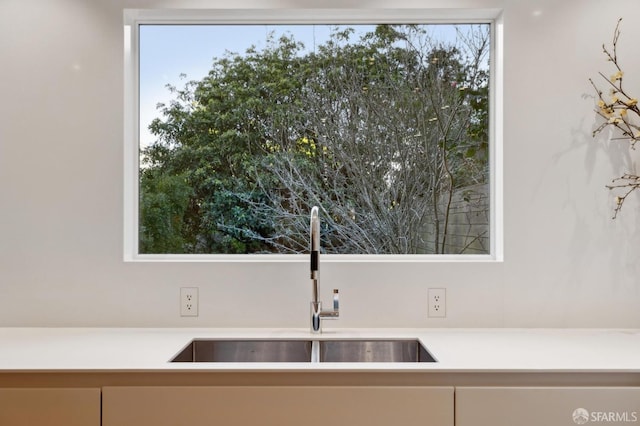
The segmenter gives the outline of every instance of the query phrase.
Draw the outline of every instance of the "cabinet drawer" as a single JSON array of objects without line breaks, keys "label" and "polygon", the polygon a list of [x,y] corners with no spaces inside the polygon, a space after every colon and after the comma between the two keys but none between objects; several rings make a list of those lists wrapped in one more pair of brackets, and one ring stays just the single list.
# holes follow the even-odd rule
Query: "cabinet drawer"
[{"label": "cabinet drawer", "polygon": [[392,425],[453,426],[453,387],[358,387],[250,386],[232,387],[104,387],[103,392],[103,426],[173,426],[177,425],[204,426],[219,424],[227,426],[266,425],[285,426],[289,425],[324,426],[328,424],[347,425],[387,426]]},{"label": "cabinet drawer", "polygon": [[32,426],[36,425],[57,426],[100,426],[100,389],[96,388],[70,389],[26,388],[0,388],[0,425],[15,426]]},{"label": "cabinet drawer", "polygon": [[538,426],[543,425],[564,426],[574,426],[578,424],[605,424],[609,426],[640,424],[640,388],[633,387],[506,387],[457,387],[455,397],[456,426],[514,426]]}]

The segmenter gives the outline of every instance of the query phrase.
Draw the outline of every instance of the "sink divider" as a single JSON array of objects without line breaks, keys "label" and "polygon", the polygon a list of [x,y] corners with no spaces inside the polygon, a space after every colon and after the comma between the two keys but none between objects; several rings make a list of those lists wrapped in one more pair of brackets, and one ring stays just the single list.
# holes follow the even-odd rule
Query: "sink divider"
[{"label": "sink divider", "polygon": [[312,343],[311,348],[311,357],[310,362],[313,363],[319,363],[320,361],[320,344],[318,340],[314,340],[310,343]]}]

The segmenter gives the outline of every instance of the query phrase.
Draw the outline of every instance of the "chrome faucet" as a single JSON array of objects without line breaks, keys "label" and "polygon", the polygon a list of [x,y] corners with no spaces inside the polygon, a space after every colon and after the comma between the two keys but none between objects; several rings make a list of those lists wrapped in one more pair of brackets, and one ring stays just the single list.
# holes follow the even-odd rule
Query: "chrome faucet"
[{"label": "chrome faucet", "polygon": [[319,299],[319,266],[320,244],[320,231],[319,208],[315,206],[311,209],[310,224],[310,249],[311,253],[310,264],[310,277],[312,281],[312,295],[311,308],[310,329],[312,333],[322,333],[322,328],[321,319],[335,319],[339,318],[339,293],[338,289],[333,289],[333,309],[329,311],[322,311],[322,303]]}]

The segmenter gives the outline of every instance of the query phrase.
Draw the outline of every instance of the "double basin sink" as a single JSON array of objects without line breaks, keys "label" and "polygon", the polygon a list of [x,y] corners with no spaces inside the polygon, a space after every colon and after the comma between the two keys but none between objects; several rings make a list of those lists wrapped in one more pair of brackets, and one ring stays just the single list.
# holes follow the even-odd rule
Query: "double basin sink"
[{"label": "double basin sink", "polygon": [[323,340],[252,340],[194,339],[170,361],[173,362],[299,362],[304,363],[315,362],[385,362],[398,363],[437,362],[419,340],[413,339]]}]

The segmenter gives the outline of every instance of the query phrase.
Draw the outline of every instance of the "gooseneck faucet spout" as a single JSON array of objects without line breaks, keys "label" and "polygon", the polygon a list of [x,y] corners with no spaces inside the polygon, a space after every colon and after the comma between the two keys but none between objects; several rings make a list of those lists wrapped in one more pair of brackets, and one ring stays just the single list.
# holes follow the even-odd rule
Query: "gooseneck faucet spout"
[{"label": "gooseneck faucet spout", "polygon": [[322,333],[322,328],[321,319],[337,319],[339,316],[339,291],[334,288],[333,295],[333,310],[327,311],[322,311],[322,303],[319,299],[319,269],[320,247],[320,231],[319,208],[315,206],[311,209],[310,226],[310,250],[311,254],[310,263],[310,276],[312,283],[312,293],[310,327],[312,333]]}]

